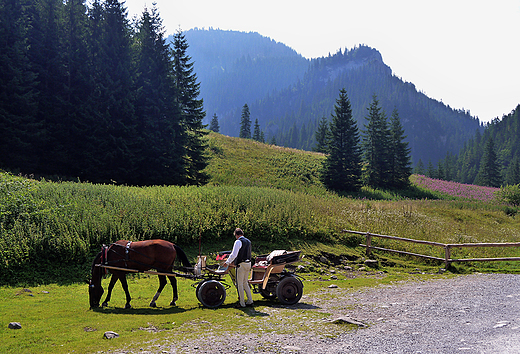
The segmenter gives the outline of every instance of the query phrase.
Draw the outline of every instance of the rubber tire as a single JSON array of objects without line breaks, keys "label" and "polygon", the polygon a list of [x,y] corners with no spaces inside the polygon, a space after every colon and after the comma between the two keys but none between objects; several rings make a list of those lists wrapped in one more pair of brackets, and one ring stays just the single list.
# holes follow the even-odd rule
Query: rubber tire
[{"label": "rubber tire", "polygon": [[279,283],[276,288],[276,294],[278,299],[282,304],[287,305],[292,305],[297,303],[301,298],[303,294],[303,284],[300,279],[292,276],[288,276],[283,278]]},{"label": "rubber tire", "polygon": [[200,302],[207,308],[216,308],[223,304],[225,300],[226,296],[226,290],[224,286],[218,281],[214,280],[208,280],[198,286],[197,297]]},{"label": "rubber tire", "polygon": [[201,282],[197,284],[196,289],[196,296],[198,301],[201,302],[200,298],[199,297],[199,291],[201,286],[204,282],[201,281]]},{"label": "rubber tire", "polygon": [[263,298],[271,300],[275,299],[277,297],[276,292],[276,288],[275,291],[270,292],[267,288],[262,290],[261,285],[259,285],[259,292]]}]

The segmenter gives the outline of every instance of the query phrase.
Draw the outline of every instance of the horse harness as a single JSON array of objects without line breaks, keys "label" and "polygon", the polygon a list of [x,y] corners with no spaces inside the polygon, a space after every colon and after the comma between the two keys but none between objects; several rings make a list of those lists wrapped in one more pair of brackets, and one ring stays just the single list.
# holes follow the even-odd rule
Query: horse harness
[{"label": "horse harness", "polygon": [[[127,263],[131,262],[145,266],[150,267],[152,265],[142,262],[138,261],[134,259],[130,259],[130,251],[134,252],[148,259],[152,260],[152,258],[130,247],[132,242],[133,241],[128,241],[125,246],[115,243],[110,244],[109,246],[103,245],[102,248],[102,256],[101,263],[108,266],[116,264],[124,260],[124,267],[129,268]],[[111,261],[108,260],[108,256],[109,252],[111,252],[122,257],[123,258]],[[158,262],[165,265],[167,267],[164,269],[156,269],[159,271],[163,271],[167,272],[166,268],[167,269],[173,265],[169,265],[163,262]],[[118,251],[115,246],[118,248],[124,247],[124,254]],[[104,268],[105,274],[108,274],[108,268]]]}]

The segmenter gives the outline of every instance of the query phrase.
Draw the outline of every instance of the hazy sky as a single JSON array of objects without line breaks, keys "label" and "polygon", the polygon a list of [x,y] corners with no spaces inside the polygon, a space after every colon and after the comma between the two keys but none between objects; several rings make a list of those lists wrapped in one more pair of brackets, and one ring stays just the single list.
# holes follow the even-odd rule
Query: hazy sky
[{"label": "hazy sky", "polygon": [[416,0],[320,0],[316,1],[272,0],[125,0],[130,16],[141,13],[144,8],[156,3],[168,35],[180,29],[186,31],[194,27],[255,32],[287,45],[308,59],[335,53],[338,49],[351,48],[360,44],[365,44],[380,51],[386,64],[392,68],[394,75],[415,84],[416,88],[432,98],[442,101],[453,108],[470,110],[471,114],[486,122],[509,113],[520,103],[520,0],[438,0],[434,1]]}]

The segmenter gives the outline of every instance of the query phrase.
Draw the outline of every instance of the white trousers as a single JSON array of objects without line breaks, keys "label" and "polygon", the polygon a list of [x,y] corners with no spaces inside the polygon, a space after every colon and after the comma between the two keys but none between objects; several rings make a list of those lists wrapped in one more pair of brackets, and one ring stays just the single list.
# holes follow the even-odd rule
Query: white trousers
[{"label": "white trousers", "polygon": [[247,304],[252,304],[253,302],[251,290],[248,281],[251,269],[251,262],[242,262],[236,270],[236,282],[238,293],[240,305],[244,308],[246,306],[244,292],[247,296]]}]

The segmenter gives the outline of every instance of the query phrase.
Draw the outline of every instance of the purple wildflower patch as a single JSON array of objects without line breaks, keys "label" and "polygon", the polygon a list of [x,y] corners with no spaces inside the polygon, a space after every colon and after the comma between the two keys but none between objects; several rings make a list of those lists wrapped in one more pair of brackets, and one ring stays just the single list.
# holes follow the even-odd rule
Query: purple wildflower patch
[{"label": "purple wildflower patch", "polygon": [[495,193],[500,190],[499,188],[480,186],[440,180],[431,178],[421,175],[413,175],[411,180],[416,186],[424,188],[434,192],[442,193],[454,197],[464,199],[486,201],[493,201],[495,198]]}]

